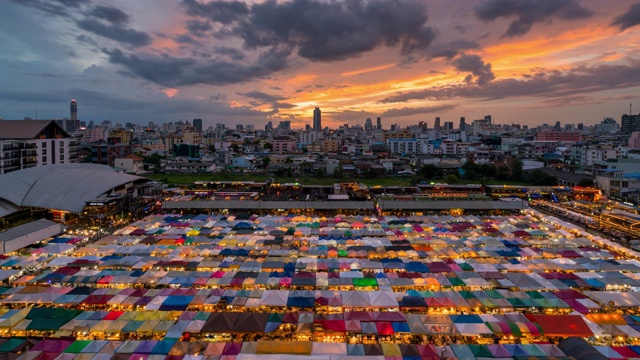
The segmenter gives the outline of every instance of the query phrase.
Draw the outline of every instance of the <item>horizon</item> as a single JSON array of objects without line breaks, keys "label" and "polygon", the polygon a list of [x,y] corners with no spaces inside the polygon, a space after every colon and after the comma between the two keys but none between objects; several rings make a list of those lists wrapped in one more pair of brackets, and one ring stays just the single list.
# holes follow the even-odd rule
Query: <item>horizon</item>
[{"label": "horizon", "polygon": [[282,1],[136,1],[112,1],[69,0],[59,1],[7,2],[0,16],[0,86],[0,117],[7,119],[61,119],[69,116],[69,101],[74,97],[78,103],[78,118],[87,121],[131,122],[141,125],[203,119],[203,126],[249,124],[258,127],[288,119],[296,130],[313,123],[313,108],[321,108],[323,127],[363,124],[366,118],[381,117],[385,128],[395,123],[402,127],[424,121],[432,128],[435,117],[456,123],[463,116],[468,122],[491,114],[495,123],[536,126],[555,122],[594,125],[609,116],[618,122],[638,96],[640,60],[637,54],[640,47],[640,2],[486,0],[471,3],[463,1]]}]

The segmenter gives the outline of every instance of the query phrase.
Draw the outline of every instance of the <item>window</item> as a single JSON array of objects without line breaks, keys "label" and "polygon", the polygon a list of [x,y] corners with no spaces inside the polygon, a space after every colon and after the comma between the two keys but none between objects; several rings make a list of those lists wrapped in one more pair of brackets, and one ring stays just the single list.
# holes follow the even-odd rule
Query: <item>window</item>
[{"label": "window", "polygon": [[42,149],[42,153],[43,157],[47,155],[47,150],[46,149]]},{"label": "window", "polygon": [[64,154],[60,154],[60,159],[61,161],[64,160]]},{"label": "window", "polygon": [[44,150],[47,146],[46,147],[47,143],[46,142],[42,142],[42,147]]},{"label": "window", "polygon": [[42,156],[42,159],[41,160],[43,165],[45,165],[47,160],[46,161],[46,156]]}]

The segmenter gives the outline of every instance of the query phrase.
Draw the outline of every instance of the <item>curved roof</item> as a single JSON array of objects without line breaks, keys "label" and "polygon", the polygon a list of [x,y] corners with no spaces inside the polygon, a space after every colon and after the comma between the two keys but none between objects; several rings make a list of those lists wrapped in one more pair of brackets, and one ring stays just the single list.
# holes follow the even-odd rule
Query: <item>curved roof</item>
[{"label": "curved roof", "polygon": [[145,179],[140,177],[116,172],[109,166],[94,164],[58,164],[31,168],[0,175],[0,198],[20,206],[29,206],[62,210],[78,213],[82,210],[86,202],[94,199],[116,187],[138,180]]}]

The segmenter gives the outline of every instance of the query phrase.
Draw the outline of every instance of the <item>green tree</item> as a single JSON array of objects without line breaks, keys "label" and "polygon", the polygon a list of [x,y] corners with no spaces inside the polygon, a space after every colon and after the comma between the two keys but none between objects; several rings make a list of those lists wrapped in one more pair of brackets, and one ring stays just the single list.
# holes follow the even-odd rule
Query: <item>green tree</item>
[{"label": "green tree", "polygon": [[324,177],[325,175],[325,170],[322,168],[317,168],[315,171],[315,177],[320,178]]},{"label": "green tree", "polygon": [[479,179],[478,173],[473,169],[466,170],[463,178],[466,180],[471,181],[475,181]]},{"label": "green tree", "polygon": [[448,174],[444,179],[445,182],[449,184],[455,184],[459,182],[459,178],[456,175],[452,174]]},{"label": "green tree", "polygon": [[525,180],[528,184],[532,185],[541,186],[556,186],[558,183],[558,179],[554,176],[548,174],[542,170],[536,169],[529,172],[526,177]]},{"label": "green tree", "polygon": [[495,166],[492,164],[483,164],[478,166],[478,170],[479,175],[483,177],[483,179],[491,179],[495,178],[497,174],[497,170]]},{"label": "green tree", "polygon": [[522,181],[523,179],[523,164],[521,160],[519,159],[515,159],[512,164],[511,173],[511,179],[514,181]]},{"label": "green tree", "polygon": [[232,151],[237,154],[238,153],[240,153],[240,149],[238,145],[237,144],[233,144],[231,147]]},{"label": "green tree", "polygon": [[498,180],[503,181],[505,181],[509,180],[510,174],[509,168],[506,166],[504,165],[497,169],[495,178]]},{"label": "green tree", "polygon": [[299,167],[301,173],[305,174],[309,174],[313,173],[313,164],[309,162],[305,161],[301,163]]},{"label": "green tree", "polygon": [[428,165],[423,165],[418,171],[418,173],[420,177],[425,179],[426,180],[430,180],[443,177],[442,176],[442,172],[439,168],[432,164],[426,164]]},{"label": "green tree", "polygon": [[266,156],[262,158],[262,164],[265,168],[268,167],[271,161],[271,158],[268,156]]},{"label": "green tree", "polygon": [[341,164],[334,170],[333,174],[333,178],[340,179],[344,178],[345,174]]}]

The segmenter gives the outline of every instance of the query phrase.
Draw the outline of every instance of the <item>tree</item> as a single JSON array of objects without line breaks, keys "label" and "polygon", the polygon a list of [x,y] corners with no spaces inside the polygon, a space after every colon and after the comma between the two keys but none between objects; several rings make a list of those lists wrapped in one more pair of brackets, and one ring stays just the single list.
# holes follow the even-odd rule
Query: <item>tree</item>
[{"label": "tree", "polygon": [[528,184],[532,185],[541,186],[555,186],[558,184],[558,180],[556,177],[549,174],[540,169],[536,169],[529,172],[526,177],[525,180]]},{"label": "tree", "polygon": [[478,174],[474,169],[470,169],[466,171],[465,170],[464,179],[466,180],[473,181],[478,180]]},{"label": "tree", "polygon": [[432,164],[426,164],[428,165],[424,165],[418,170],[418,174],[423,178],[427,180],[430,180],[442,177],[442,172],[439,168]]},{"label": "tree", "polygon": [[309,174],[313,172],[313,164],[309,162],[305,161],[301,163],[299,167],[301,173],[305,174]]},{"label": "tree", "polygon": [[341,164],[334,170],[333,175],[333,177],[339,179],[345,178],[344,177],[344,171]]},{"label": "tree", "polygon": [[455,184],[459,182],[459,178],[456,175],[452,174],[448,174],[444,179],[445,182],[449,184]]},{"label": "tree", "polygon": [[593,187],[594,183],[595,182],[591,179],[587,178],[582,178],[577,184],[577,186],[584,187]]},{"label": "tree", "polygon": [[513,162],[511,170],[511,179],[514,181],[522,181],[523,179],[523,165],[521,160],[516,158]]},{"label": "tree", "polygon": [[477,171],[479,175],[486,179],[488,178],[491,179],[495,178],[497,174],[497,170],[495,166],[491,164],[481,164],[483,165],[479,165]]},{"label": "tree", "polygon": [[272,150],[273,148],[272,144],[267,142],[265,142],[264,145],[264,149]]},{"label": "tree", "polygon": [[496,174],[496,179],[501,181],[505,181],[509,180],[510,172],[508,167],[504,165],[497,169]]},{"label": "tree", "polygon": [[238,145],[237,144],[233,144],[231,147],[231,148],[234,153],[240,153],[240,149]]},{"label": "tree", "polygon": [[262,158],[262,164],[266,169],[269,166],[271,159],[269,156],[266,156]]},{"label": "tree", "polygon": [[322,168],[317,168],[315,171],[315,177],[321,178],[324,177],[325,173],[325,170]]}]

